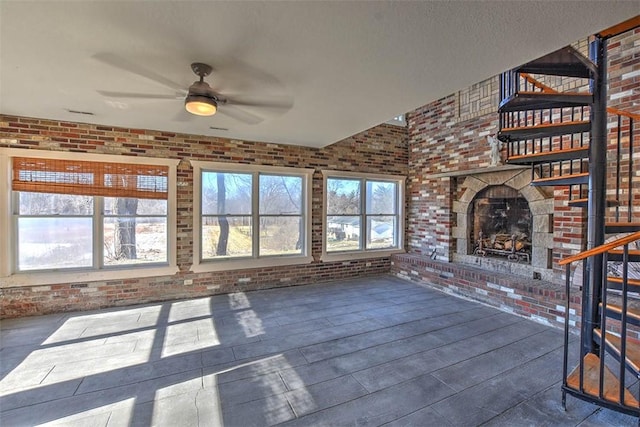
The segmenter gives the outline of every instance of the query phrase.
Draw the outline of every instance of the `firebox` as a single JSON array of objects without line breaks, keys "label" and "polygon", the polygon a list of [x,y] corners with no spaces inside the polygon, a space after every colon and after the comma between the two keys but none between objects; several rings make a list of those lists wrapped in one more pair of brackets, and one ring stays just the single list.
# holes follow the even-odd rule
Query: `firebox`
[{"label": "firebox", "polygon": [[506,185],[497,185],[487,187],[478,193],[472,203],[471,222],[470,227],[472,251],[475,255],[505,258],[510,261],[531,264],[532,230],[532,215],[527,201],[520,192]]}]

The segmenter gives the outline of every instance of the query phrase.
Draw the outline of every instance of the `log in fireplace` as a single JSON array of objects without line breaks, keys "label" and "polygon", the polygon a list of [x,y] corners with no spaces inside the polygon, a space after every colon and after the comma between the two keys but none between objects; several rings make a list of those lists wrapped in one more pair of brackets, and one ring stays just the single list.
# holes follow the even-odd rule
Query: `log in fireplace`
[{"label": "log in fireplace", "polygon": [[472,212],[471,231],[473,250],[474,255],[504,257],[511,261],[529,263],[531,262],[532,231],[532,216],[527,200],[515,189],[504,185],[488,186],[476,195],[472,204]]}]

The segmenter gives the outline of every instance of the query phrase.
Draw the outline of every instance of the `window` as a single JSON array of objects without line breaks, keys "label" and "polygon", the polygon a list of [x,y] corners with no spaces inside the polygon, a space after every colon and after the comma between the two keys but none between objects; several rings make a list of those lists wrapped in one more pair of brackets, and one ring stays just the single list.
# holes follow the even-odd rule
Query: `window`
[{"label": "window", "polygon": [[201,259],[213,259],[219,257],[243,257],[252,256],[253,252],[252,190],[253,178],[251,174],[226,173],[222,172],[203,171],[201,177],[202,186],[201,198],[202,202],[201,245],[202,250]]},{"label": "window", "polygon": [[401,250],[403,246],[403,199],[404,178],[395,176],[367,175],[333,171],[323,171],[325,184],[325,225],[323,259],[336,259],[351,258],[356,253],[362,257],[371,256],[374,252],[383,255]]},{"label": "window", "polygon": [[194,271],[213,271],[232,268],[236,269],[310,262],[310,190],[313,170],[307,169],[225,164],[193,161],[196,199],[197,207],[194,211],[194,224],[199,224],[194,231],[194,252],[198,259],[194,264]]},{"label": "window", "polygon": [[0,202],[3,207],[0,222],[9,232],[9,239],[0,243],[0,255],[5,255],[0,263],[0,276],[11,276],[9,284],[55,283],[70,280],[96,280],[126,277],[126,269],[145,267],[146,272],[136,271],[136,277],[173,273],[177,270],[174,250],[175,240],[175,172],[177,161],[161,159],[131,158],[131,163],[123,163],[121,156],[98,155],[4,149],[0,153],[0,168],[10,176],[11,187],[0,190]]}]

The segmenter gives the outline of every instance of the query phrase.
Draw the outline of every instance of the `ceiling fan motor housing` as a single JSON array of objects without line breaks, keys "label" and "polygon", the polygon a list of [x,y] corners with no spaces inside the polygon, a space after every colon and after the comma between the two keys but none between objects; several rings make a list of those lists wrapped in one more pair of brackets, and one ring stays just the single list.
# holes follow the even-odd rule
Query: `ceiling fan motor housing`
[{"label": "ceiling fan motor housing", "polygon": [[212,99],[216,99],[215,94],[209,85],[209,84],[203,81],[195,81],[189,88],[188,95],[196,95],[208,97]]}]

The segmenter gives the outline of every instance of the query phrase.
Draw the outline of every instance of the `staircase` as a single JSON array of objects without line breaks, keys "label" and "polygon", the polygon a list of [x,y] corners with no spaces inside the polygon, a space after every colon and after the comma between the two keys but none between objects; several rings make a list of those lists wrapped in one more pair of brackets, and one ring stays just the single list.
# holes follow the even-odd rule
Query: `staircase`
[{"label": "staircase", "polygon": [[[499,129],[498,138],[506,144],[508,164],[531,165],[532,186],[567,186],[568,207],[587,210],[587,250],[562,260],[559,264],[566,267],[565,345],[563,373],[562,402],[565,408],[567,394],[615,410],[640,417],[638,380],[640,373],[640,276],[634,277],[633,267],[640,264],[640,212],[633,212],[640,199],[640,188],[634,188],[633,177],[638,166],[634,164],[634,151],[640,150],[640,115],[608,108],[606,89],[607,39],[640,26],[640,17],[635,17],[624,23],[595,35],[590,46],[590,60],[569,46],[502,74],[500,82]],[[580,317],[580,349],[575,368],[569,372],[569,346],[570,309],[576,308]],[[555,77],[575,82],[571,86],[582,89],[561,92],[540,81]],[[571,272],[581,260],[583,268],[583,281],[579,291],[570,286]],[[570,302],[579,303],[581,307],[570,307]],[[607,237],[614,240],[605,244]]]}]

